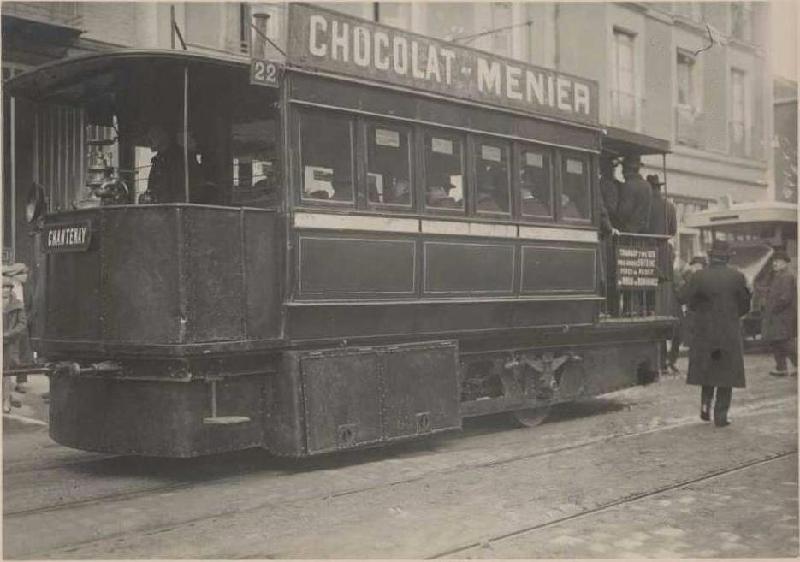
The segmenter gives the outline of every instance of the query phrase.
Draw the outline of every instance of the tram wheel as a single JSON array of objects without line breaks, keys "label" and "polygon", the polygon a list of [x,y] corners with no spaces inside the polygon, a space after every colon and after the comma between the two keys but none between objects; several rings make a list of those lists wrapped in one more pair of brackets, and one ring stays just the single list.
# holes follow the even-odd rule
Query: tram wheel
[{"label": "tram wheel", "polygon": [[522,427],[532,428],[541,424],[547,417],[551,409],[550,405],[540,407],[517,410],[510,412],[514,420]]}]

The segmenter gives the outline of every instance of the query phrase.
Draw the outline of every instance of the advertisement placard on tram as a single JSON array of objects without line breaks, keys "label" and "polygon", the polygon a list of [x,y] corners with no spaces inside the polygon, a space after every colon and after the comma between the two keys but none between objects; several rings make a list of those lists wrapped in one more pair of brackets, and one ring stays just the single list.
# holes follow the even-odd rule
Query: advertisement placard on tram
[{"label": "advertisement placard on tram", "polygon": [[598,124],[598,88],[596,82],[492,55],[486,52],[464,47],[303,4],[291,4],[289,15],[289,29],[294,30],[288,41],[287,61],[296,66],[364,78],[446,95],[589,124]]}]

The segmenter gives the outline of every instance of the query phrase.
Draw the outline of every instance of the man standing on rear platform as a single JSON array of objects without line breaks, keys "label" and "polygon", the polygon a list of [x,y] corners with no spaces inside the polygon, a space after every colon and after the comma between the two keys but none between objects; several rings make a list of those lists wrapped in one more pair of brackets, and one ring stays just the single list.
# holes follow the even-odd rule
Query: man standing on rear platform
[{"label": "man standing on rear platform", "polygon": [[709,254],[710,264],[708,268],[698,271],[692,276],[684,290],[683,300],[694,314],[694,333],[690,350],[687,384],[701,385],[701,420],[709,421],[712,401],[714,401],[714,421],[716,426],[723,427],[729,424],[727,416],[732,396],[732,388],[745,388],[745,380],[742,337],[739,319],[750,310],[750,294],[743,273],[726,266],[731,255],[729,244],[724,241],[715,241]]},{"label": "man standing on rear platform", "polygon": [[[767,294],[762,325],[762,337],[764,341],[769,343],[775,357],[776,367],[770,374],[776,376],[796,375],[797,363],[796,334],[797,309],[796,298],[796,281],[788,266],[791,260],[784,249],[776,249],[773,254],[772,261],[773,274]],[[793,368],[791,372],[787,369],[787,358],[791,361]]]}]

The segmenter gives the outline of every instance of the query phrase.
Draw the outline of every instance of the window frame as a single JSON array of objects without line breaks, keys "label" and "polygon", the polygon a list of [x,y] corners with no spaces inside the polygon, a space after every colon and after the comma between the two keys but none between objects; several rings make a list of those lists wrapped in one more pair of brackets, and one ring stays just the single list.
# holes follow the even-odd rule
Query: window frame
[{"label": "window frame", "polygon": [[[360,144],[357,148],[357,161],[362,169],[358,171],[359,184],[357,187],[358,193],[356,197],[358,201],[364,200],[363,208],[369,211],[407,213],[414,212],[417,208],[418,195],[417,190],[417,167],[415,163],[416,141],[418,134],[417,129],[413,124],[398,120],[383,119],[375,117],[358,118],[358,125]],[[410,202],[408,204],[371,202],[369,198],[369,183],[368,179],[369,167],[369,136],[370,126],[400,129],[405,131],[408,136],[407,148]]]},{"label": "window frame", "polygon": [[[562,149],[557,151],[558,156],[557,171],[558,176],[557,183],[557,195],[553,205],[556,209],[557,222],[566,224],[583,225],[595,225],[597,213],[595,209],[595,203],[596,191],[593,187],[594,184],[592,180],[595,174],[595,165],[594,160],[589,154],[569,149]],[[565,184],[564,180],[566,161],[569,158],[577,159],[582,162],[585,168],[585,186],[588,192],[588,200],[589,218],[576,218],[564,217],[562,208],[561,199]]]},{"label": "window frame", "polygon": [[[557,188],[557,179],[555,169],[555,162],[557,150],[552,147],[531,142],[521,142],[514,143],[514,180],[513,193],[515,206],[513,216],[516,221],[523,222],[546,223],[552,224],[556,221],[555,203]],[[549,198],[550,216],[523,215],[521,194],[522,180],[521,175],[524,163],[523,155],[529,148],[534,148],[548,154]]]},{"label": "window frame", "polygon": [[[468,209],[468,216],[475,217],[509,220],[513,218],[513,162],[512,158],[513,152],[513,143],[503,137],[474,133],[468,135],[468,155],[469,172],[472,176],[470,181],[471,187],[468,191],[471,204]],[[478,209],[478,167],[480,160],[478,150],[484,143],[501,145],[506,157],[506,183],[508,191],[508,211],[490,211]]]},{"label": "window frame", "polygon": [[[294,199],[296,205],[303,207],[346,208],[355,210],[358,206],[360,186],[359,173],[356,156],[359,149],[357,141],[357,115],[348,112],[316,108],[303,108],[295,110],[293,129],[297,137],[297,154],[296,165],[294,166],[297,190]],[[303,120],[310,115],[334,116],[346,120],[349,128],[350,148],[350,163],[352,196],[350,200],[320,199],[305,197],[303,141]]]},{"label": "window frame", "polygon": [[[469,208],[470,200],[469,193],[472,182],[468,161],[469,153],[467,146],[470,135],[466,132],[424,125],[420,129],[418,137],[418,154],[421,159],[420,166],[420,184],[418,190],[420,204],[419,209],[421,213],[448,216],[470,216]],[[462,195],[463,201],[460,208],[432,207],[427,204],[428,172],[428,162],[426,146],[427,135],[438,134],[458,137],[460,141],[460,154],[462,177]]]}]

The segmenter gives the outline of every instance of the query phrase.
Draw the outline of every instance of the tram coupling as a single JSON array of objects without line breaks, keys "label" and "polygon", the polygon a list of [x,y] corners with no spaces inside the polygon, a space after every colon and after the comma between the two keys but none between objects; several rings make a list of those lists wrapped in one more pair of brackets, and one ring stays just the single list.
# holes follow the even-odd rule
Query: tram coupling
[{"label": "tram coupling", "polygon": [[94,375],[107,374],[116,374],[122,372],[123,368],[119,363],[111,361],[90,364],[87,366],[81,366],[78,362],[63,361],[37,365],[33,365],[10,369],[3,370],[3,376],[35,375],[60,376]]}]

